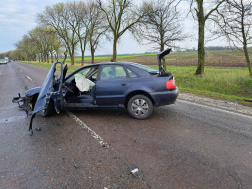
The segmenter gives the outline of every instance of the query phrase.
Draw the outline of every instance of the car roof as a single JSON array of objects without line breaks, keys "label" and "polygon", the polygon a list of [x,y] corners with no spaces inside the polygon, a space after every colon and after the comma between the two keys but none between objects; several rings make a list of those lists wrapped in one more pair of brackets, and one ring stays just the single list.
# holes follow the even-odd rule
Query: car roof
[{"label": "car roof", "polygon": [[[92,65],[96,65],[109,64],[133,64],[131,63],[136,64],[135,62],[103,62],[101,63],[92,64]],[[139,64],[138,62],[137,64]],[[91,65],[91,64],[90,63],[90,65]]]},{"label": "car roof", "polygon": [[[145,77],[143,76],[148,77],[152,75],[152,74],[148,72],[144,69],[139,67],[140,66],[136,66],[136,64],[140,65],[141,66],[145,66],[139,63],[131,62],[101,62],[103,63],[98,63],[86,65],[81,67],[77,69],[73,72],[67,75],[66,78],[66,79],[70,77],[81,70],[85,67],[87,68],[88,67],[92,67],[104,65],[126,65],[127,67],[130,66],[132,70],[133,67],[134,68],[133,71],[138,74],[138,76],[143,77]],[[156,72],[155,73],[156,75]]]}]

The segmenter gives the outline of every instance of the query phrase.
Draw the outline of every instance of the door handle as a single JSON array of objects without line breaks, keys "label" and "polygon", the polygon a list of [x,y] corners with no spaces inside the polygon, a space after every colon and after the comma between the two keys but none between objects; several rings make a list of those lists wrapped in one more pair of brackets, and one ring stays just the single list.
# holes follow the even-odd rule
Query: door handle
[{"label": "door handle", "polygon": [[122,86],[126,86],[127,83],[121,83]]}]

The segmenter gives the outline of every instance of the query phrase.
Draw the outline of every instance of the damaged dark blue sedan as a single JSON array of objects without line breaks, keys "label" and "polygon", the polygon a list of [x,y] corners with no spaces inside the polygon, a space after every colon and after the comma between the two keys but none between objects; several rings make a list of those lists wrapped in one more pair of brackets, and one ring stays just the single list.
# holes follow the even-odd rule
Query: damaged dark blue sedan
[{"label": "damaged dark blue sedan", "polygon": [[[59,113],[63,110],[90,108],[104,108],[119,107],[127,109],[129,113],[133,118],[140,119],[146,119],[152,114],[154,105],[157,107],[172,104],[176,101],[179,93],[177,86],[176,88],[175,80],[172,73],[166,73],[161,66],[161,58],[170,53],[171,48],[157,54],[159,70],[158,71],[140,64],[128,62],[119,62],[101,63],[84,66],[78,69],[66,77],[67,69],[67,65],[63,68],[63,63],[56,61],[52,66],[42,86],[25,91],[25,97],[21,97],[21,96],[13,98],[13,102],[19,103],[19,107],[24,109],[27,114],[32,114],[34,119],[35,114],[39,112],[41,116],[47,117],[53,114],[54,112]],[[60,65],[61,69],[60,73],[56,71],[56,65]]]}]

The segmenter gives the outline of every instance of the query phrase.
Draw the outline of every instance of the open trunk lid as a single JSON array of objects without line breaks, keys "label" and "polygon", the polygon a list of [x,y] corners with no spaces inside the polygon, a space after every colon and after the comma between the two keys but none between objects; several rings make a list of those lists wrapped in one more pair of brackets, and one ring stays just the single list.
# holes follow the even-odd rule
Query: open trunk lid
[{"label": "open trunk lid", "polygon": [[171,73],[166,73],[162,67],[161,60],[162,58],[170,53],[172,49],[170,48],[167,49],[157,54],[158,64],[158,73],[160,76],[164,76],[171,75]]}]

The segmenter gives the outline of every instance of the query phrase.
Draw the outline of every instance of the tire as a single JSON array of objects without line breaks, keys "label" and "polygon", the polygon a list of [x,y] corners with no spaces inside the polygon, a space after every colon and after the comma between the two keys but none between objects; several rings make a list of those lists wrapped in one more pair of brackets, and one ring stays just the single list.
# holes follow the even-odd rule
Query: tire
[{"label": "tire", "polygon": [[138,119],[146,119],[152,114],[153,110],[153,105],[151,100],[147,97],[143,95],[136,95],[132,97],[131,97],[128,103],[128,104],[127,108],[129,113],[133,118]]},{"label": "tire", "polygon": [[48,117],[54,114],[55,110],[53,105],[53,101],[51,100],[50,100],[48,105],[46,109],[44,110],[42,110],[38,113],[43,117]]}]

